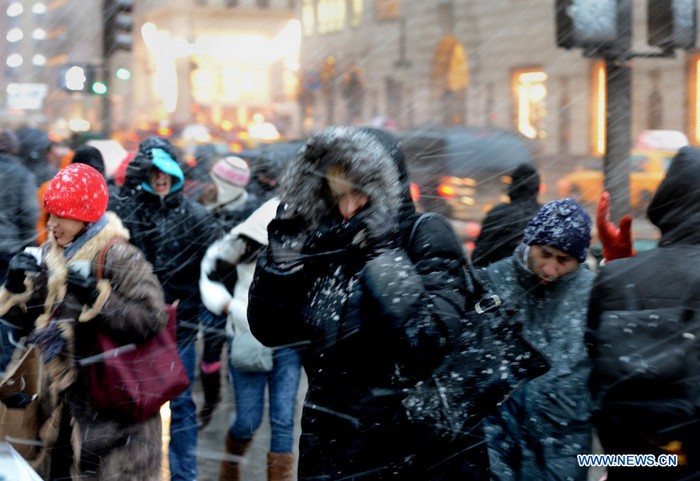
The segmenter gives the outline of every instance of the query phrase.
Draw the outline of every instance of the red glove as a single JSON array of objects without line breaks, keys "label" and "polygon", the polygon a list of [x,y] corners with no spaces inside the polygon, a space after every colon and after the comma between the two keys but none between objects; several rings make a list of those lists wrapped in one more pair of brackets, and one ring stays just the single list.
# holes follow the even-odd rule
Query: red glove
[{"label": "red glove", "polygon": [[614,224],[610,218],[610,194],[606,190],[602,195],[597,209],[596,222],[598,233],[603,249],[603,255],[606,261],[634,256],[636,253],[632,246],[631,230],[632,216],[626,215],[620,220],[619,227]]}]

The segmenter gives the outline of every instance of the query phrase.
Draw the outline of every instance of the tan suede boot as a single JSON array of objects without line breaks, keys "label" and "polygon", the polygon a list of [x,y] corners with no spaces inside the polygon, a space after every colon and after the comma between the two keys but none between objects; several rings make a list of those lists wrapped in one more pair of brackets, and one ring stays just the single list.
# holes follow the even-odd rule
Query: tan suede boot
[{"label": "tan suede boot", "polygon": [[[239,461],[232,459],[223,459],[221,463],[219,479],[221,481],[240,481],[240,468]],[[227,433],[225,444],[225,456],[243,457],[251,441],[242,442],[234,439]]]},{"label": "tan suede boot", "polygon": [[292,481],[293,477],[294,457],[293,453],[272,453],[268,453],[268,481]]}]

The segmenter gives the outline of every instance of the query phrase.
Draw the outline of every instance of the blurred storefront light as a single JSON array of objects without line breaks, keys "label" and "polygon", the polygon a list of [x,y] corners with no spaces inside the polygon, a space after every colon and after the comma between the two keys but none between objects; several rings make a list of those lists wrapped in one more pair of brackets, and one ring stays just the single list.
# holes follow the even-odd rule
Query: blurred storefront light
[{"label": "blurred storefront light", "polygon": [[6,62],[7,66],[13,68],[21,66],[23,63],[23,57],[19,54],[14,53],[16,54],[13,54],[9,55]]},{"label": "blurred storefront light", "polygon": [[32,8],[32,12],[35,14],[42,14],[46,13],[47,9],[46,5],[42,2],[38,2],[34,4]]},{"label": "blurred storefront light", "polygon": [[[178,59],[189,56],[196,67],[191,73],[192,94],[196,101],[204,103],[215,101],[268,103],[272,101],[270,89],[270,65],[282,60],[284,71],[285,92],[295,92],[295,86],[287,73],[298,70],[301,39],[301,23],[297,20],[290,20],[275,36],[248,33],[213,35],[199,35],[191,42],[173,36],[150,22],[143,25],[141,33],[154,65],[154,92],[162,99],[164,110],[172,114],[177,106],[178,79],[175,64]],[[223,44],[228,48],[222,49]]]},{"label": "blurred storefront light", "polygon": [[6,37],[7,41],[13,43],[17,42],[23,39],[24,35],[22,30],[20,28],[16,27],[11,29],[7,32]]},{"label": "blurred storefront light", "polygon": [[38,28],[32,32],[32,38],[36,40],[44,40],[46,37],[46,32],[44,29]]},{"label": "blurred storefront light", "polygon": [[7,9],[6,12],[7,16],[12,17],[16,17],[22,14],[24,10],[22,4],[18,2],[13,2],[15,3],[10,4]]}]

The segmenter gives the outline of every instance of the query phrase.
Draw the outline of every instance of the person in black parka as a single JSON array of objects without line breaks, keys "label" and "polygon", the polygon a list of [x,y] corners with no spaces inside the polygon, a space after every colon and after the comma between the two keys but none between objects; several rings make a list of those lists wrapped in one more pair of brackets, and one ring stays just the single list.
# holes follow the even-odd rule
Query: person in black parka
[{"label": "person in black parka", "polygon": [[[216,218],[203,206],[187,198],[183,193],[184,175],[176,150],[165,138],[152,137],[142,141],[134,158],[128,166],[125,182],[115,198],[110,199],[110,207],[121,219],[131,235],[130,242],[140,249],[151,264],[163,288],[166,303],[179,302],[177,308],[177,331],[178,350],[191,383],[194,379],[196,358],[195,342],[197,337],[201,304],[199,289],[200,266],[206,250],[222,233]],[[169,464],[172,481],[187,481],[197,478],[197,414],[191,387],[169,404],[172,414],[170,433]]]},{"label": "person in black parka", "polygon": [[[700,346],[698,327],[700,304],[700,172],[700,148],[683,146],[674,158],[647,211],[648,218],[661,232],[658,247],[629,257],[613,260],[602,267],[593,286],[588,316],[588,346],[593,366],[591,385],[594,398],[594,423],[606,454],[677,454],[679,466],[671,468],[650,467],[644,468],[608,468],[608,481],[633,480],[700,480],[700,377],[698,373]],[[625,358],[616,354],[611,357],[621,362],[613,364],[603,361],[602,354],[610,345],[608,332],[601,321],[605,311],[645,311],[640,319],[663,320],[658,311],[686,305],[688,315],[681,330],[671,341],[658,338],[649,348],[662,353],[665,345],[670,358],[690,340],[689,351],[683,356],[690,372],[685,373],[685,365],[670,366],[664,378],[614,378]],[[642,330],[631,323],[624,331],[625,337],[632,338]],[[646,347],[636,351],[644,359]],[[629,306],[631,298],[637,306]]]},{"label": "person in black parka", "polygon": [[540,186],[540,177],[536,170],[529,164],[524,163],[519,165],[511,174],[511,184],[508,189],[510,202],[497,205],[486,215],[482,223],[481,231],[475,243],[475,247],[471,257],[473,266],[484,267],[499,260],[510,256],[521,241],[523,233],[528,223],[537,213],[542,206],[538,201],[538,197]]},{"label": "person in black parka", "polygon": [[290,165],[281,185],[281,207],[268,229],[270,244],[259,259],[249,297],[248,318],[253,334],[266,346],[297,346],[308,378],[308,390],[303,411],[298,480],[411,480],[486,479],[487,462],[481,436],[466,443],[471,448],[457,454],[456,447],[432,443],[431,432],[409,422],[401,403],[403,395],[396,371],[421,377],[438,365],[458,337],[467,293],[462,267],[464,252],[449,224],[436,217],[424,219],[411,237],[412,228],[418,216],[410,196],[408,176],[400,148],[391,134],[372,129],[332,127],[312,135]]}]

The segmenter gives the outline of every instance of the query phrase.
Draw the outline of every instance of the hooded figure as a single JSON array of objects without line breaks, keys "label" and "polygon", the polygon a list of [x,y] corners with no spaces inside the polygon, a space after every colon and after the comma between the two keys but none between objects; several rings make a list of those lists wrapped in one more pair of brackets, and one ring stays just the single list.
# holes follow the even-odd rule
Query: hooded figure
[{"label": "hooded figure", "polygon": [[[608,480],[665,480],[700,479],[700,438],[697,433],[700,422],[700,384],[697,370],[700,347],[698,332],[698,310],[700,306],[700,170],[700,148],[684,147],[678,151],[648,208],[647,217],[662,232],[658,248],[638,253],[632,257],[612,261],[602,267],[592,289],[588,325],[589,350],[594,366],[591,383],[596,409],[594,419],[604,451],[611,454],[676,454],[679,466],[665,469],[659,467],[643,468],[608,468]],[[664,346],[671,354],[692,339],[685,357],[694,371],[679,379],[670,376],[654,381],[621,380],[613,385],[602,380],[610,378],[609,368],[599,362],[601,347],[595,340],[606,337],[601,321],[604,311],[644,311],[644,318],[657,317],[662,310],[686,306],[688,317],[681,326],[681,333],[671,341],[656,338],[648,347],[658,350]],[[643,333],[633,328],[626,333],[630,338]]]},{"label": "hooded figure", "polygon": [[17,130],[16,134],[19,141],[19,145],[18,156],[23,164],[34,173],[37,187],[49,180],[56,174],[57,170],[55,166],[51,165],[47,157],[47,153],[51,145],[51,141],[47,133],[39,129],[28,127],[24,127]]},{"label": "hooded figure", "polygon": [[544,355],[550,366],[549,372],[528,382],[501,406],[496,415],[487,418],[486,430],[491,466],[491,479],[524,481],[563,480],[586,481],[587,469],[577,465],[576,454],[591,453],[592,429],[590,420],[591,406],[588,384],[590,365],[584,342],[589,293],[594,276],[584,263],[590,243],[591,219],[582,207],[570,198],[546,203],[527,225],[521,243],[510,257],[489,265],[485,271],[494,292],[519,310],[523,325],[523,337]]},{"label": "hooded figure", "polygon": [[[142,250],[162,285],[167,304],[179,300],[177,311],[177,327],[178,349],[191,383],[194,377],[195,363],[195,340],[198,332],[201,303],[198,285],[201,262],[207,247],[220,235],[220,228],[215,218],[201,205],[189,199],[183,194],[184,176],[175,148],[165,139],[154,137],[142,141],[135,157],[128,166],[125,182],[114,202],[114,210],[122,219],[131,236],[131,243]],[[197,418],[196,409],[190,388],[170,403],[172,415],[169,460],[173,479],[197,479],[196,449],[197,439]]]},{"label": "hooded figure", "polygon": [[[37,232],[37,220],[39,216],[39,205],[36,195],[37,190],[35,178],[32,172],[23,165],[16,156],[19,144],[17,138],[11,129],[2,128],[0,132],[0,176],[3,180],[3,186],[0,192],[0,244],[0,281],[4,283],[10,259],[24,248],[36,244]],[[0,323],[0,371],[4,371],[12,355],[13,347],[9,336],[13,335],[11,327],[4,323]]]},{"label": "hooded figure", "polygon": [[[275,219],[268,225],[269,245],[259,259],[249,297],[248,318],[253,334],[266,346],[291,346],[300,350],[309,385],[303,412],[298,479],[435,479],[461,464],[457,479],[478,479],[486,465],[474,449],[467,455],[433,443],[430,432],[408,422],[401,402],[403,395],[397,373],[411,377],[423,377],[439,364],[460,333],[460,320],[465,304],[466,288],[462,270],[463,250],[450,226],[434,217],[420,223],[413,237],[409,234],[417,216],[410,195],[410,187],[402,153],[392,136],[378,130],[332,127],[311,136],[290,164],[281,185],[281,206]],[[436,450],[429,454],[429,444]]]},{"label": "hooded figure", "polygon": [[[0,315],[29,335],[26,342],[41,351],[43,366],[39,404],[39,434],[41,445],[31,462],[43,479],[85,480],[132,479],[155,481],[160,480],[161,450],[161,423],[159,415],[140,423],[125,422],[94,408],[90,401],[90,367],[79,367],[76,361],[96,354],[98,328],[123,344],[144,342],[165,327],[167,320],[160,283],[142,253],[128,242],[129,234],[115,214],[105,211],[108,193],[104,179],[95,169],[83,164],[72,164],[60,171],[49,184],[44,196],[44,207],[50,214],[48,225],[50,236],[37,253],[22,252],[12,259],[7,281],[0,291]],[[124,240],[111,246],[105,254],[102,279],[96,279],[98,257],[104,246],[114,238]]]},{"label": "hooded figure", "polygon": [[540,187],[540,177],[536,170],[529,164],[520,164],[511,174],[511,183],[508,190],[510,202],[499,204],[489,211],[483,221],[480,233],[475,243],[475,247],[471,257],[473,265],[479,267],[484,267],[503,258],[510,256],[521,240],[525,228],[530,220],[539,210],[541,206],[537,199]]}]

